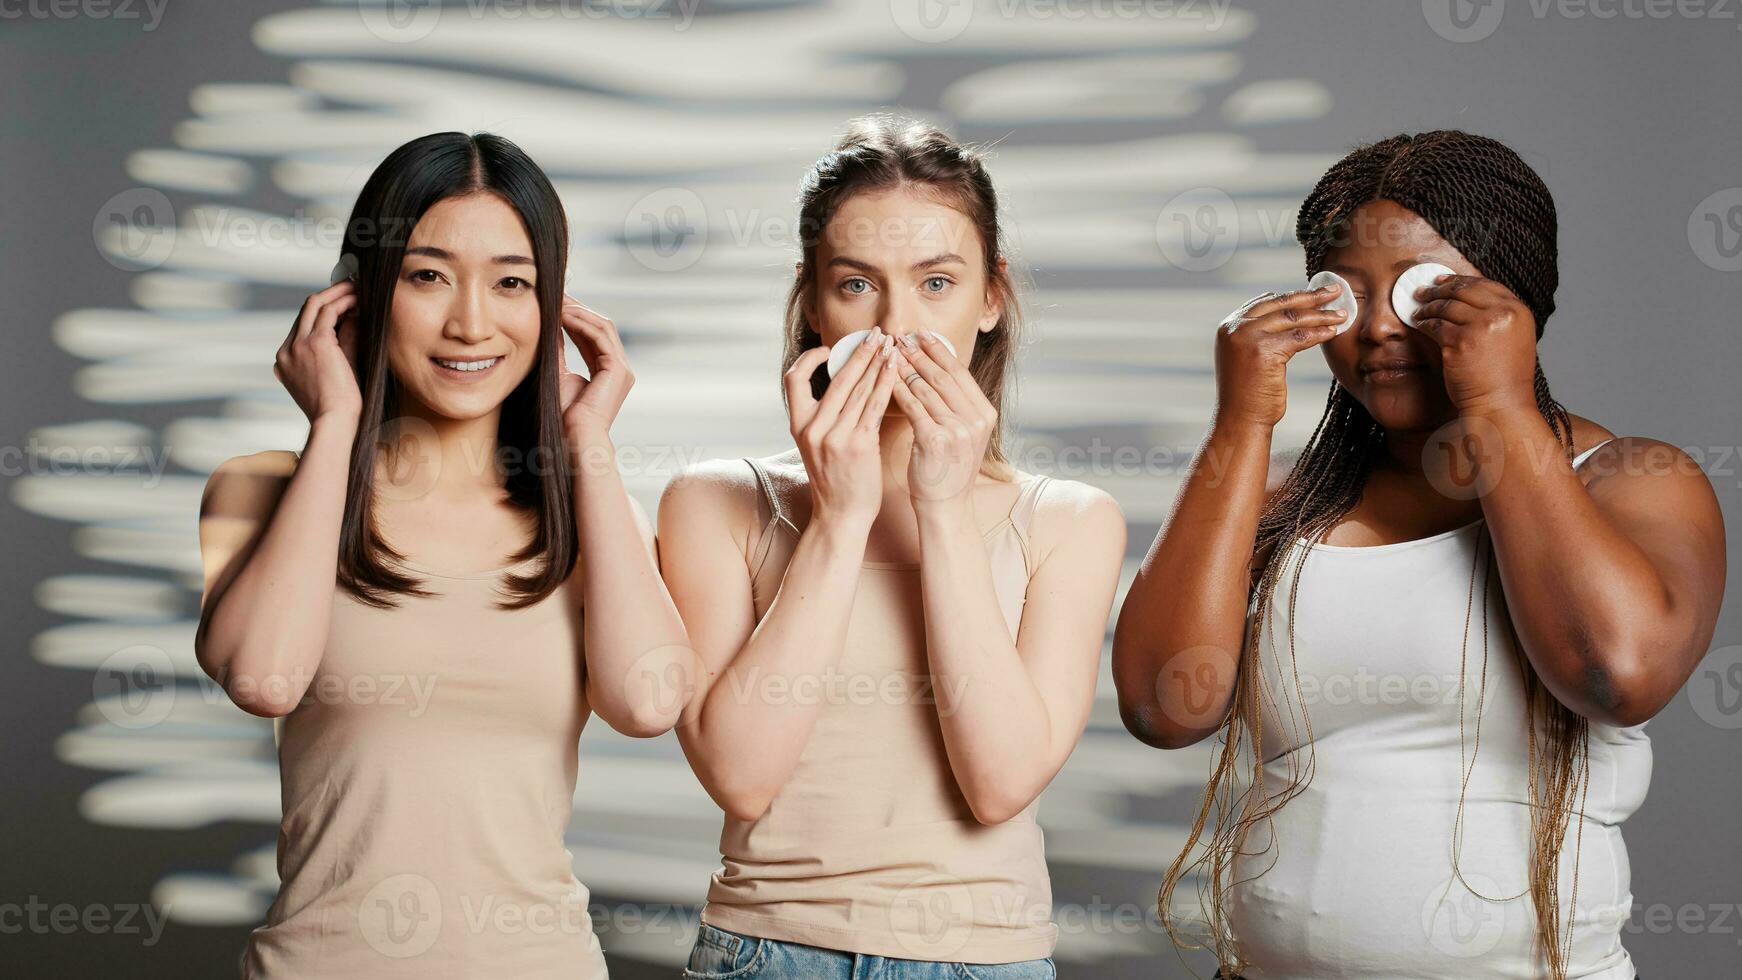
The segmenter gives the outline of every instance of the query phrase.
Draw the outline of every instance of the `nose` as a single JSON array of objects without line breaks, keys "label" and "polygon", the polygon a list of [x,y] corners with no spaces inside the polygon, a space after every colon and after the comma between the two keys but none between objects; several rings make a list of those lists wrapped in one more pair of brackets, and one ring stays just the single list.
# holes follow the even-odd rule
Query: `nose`
[{"label": "nose", "polygon": [[885,333],[899,342],[904,336],[917,333],[925,328],[918,314],[918,299],[903,296],[899,290],[892,290],[886,296],[879,311],[881,318],[880,323]]},{"label": "nose", "polygon": [[1382,283],[1382,288],[1374,290],[1360,305],[1357,322],[1354,328],[1363,340],[1376,344],[1393,337],[1406,336],[1410,328],[1399,318],[1390,301],[1392,282]]},{"label": "nose", "polygon": [[448,317],[444,327],[444,336],[468,344],[475,344],[488,338],[493,332],[486,309],[486,286],[467,286],[455,292],[455,297],[448,311]]}]

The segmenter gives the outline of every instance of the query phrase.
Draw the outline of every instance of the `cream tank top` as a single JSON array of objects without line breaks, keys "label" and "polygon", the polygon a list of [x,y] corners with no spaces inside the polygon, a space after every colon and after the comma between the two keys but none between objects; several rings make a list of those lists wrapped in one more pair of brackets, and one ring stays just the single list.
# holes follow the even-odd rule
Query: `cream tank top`
[{"label": "cream tank top", "polygon": [[[997,964],[1050,956],[1057,938],[1042,832],[1032,803],[1009,821],[990,827],[976,821],[949,767],[928,672],[918,563],[865,562],[858,581],[842,659],[811,687],[822,701],[820,716],[791,777],[759,820],[747,823],[727,816],[721,837],[722,867],[712,875],[702,922],[743,934],[843,951],[918,960]],[[996,592],[1013,640],[1016,636],[1030,572],[1028,529],[1048,476],[1030,475],[1006,518],[985,533]],[[799,537],[761,463],[746,458],[759,481],[766,520],[751,561],[754,605],[759,620],[773,602]]]},{"label": "cream tank top", "polygon": [[[1534,911],[1529,894],[1529,773],[1520,652],[1511,641],[1491,539],[1482,520],[1422,539],[1369,547],[1314,545],[1304,561],[1293,616],[1295,678],[1289,670],[1288,599],[1295,572],[1280,580],[1260,648],[1265,697],[1264,781],[1273,795],[1308,761],[1306,721],[1311,719],[1312,782],[1268,820],[1258,820],[1233,869],[1228,918],[1255,980],[1445,980],[1539,978],[1547,968],[1535,949]],[[1567,829],[1559,871],[1562,935],[1571,912],[1574,931],[1567,976],[1584,980],[1633,980],[1636,971],[1619,937],[1632,905],[1629,864],[1620,824],[1644,801],[1653,760],[1644,727],[1618,728],[1592,722],[1590,730],[1590,778],[1582,822],[1576,809]],[[1462,774],[1468,774],[1458,864],[1463,880],[1454,877],[1452,857]],[[1468,607],[1470,640],[1461,677],[1459,649]],[[1487,592],[1488,655],[1483,681],[1483,591]],[[1464,740],[1460,751],[1459,688],[1463,697]],[[1478,562],[1473,605],[1470,582],[1472,563]],[[1576,866],[1577,909],[1570,908]],[[1480,695],[1480,744],[1474,743]],[[1574,459],[1576,468],[1599,446]]]},{"label": "cream tank top", "polygon": [[242,980],[429,980],[499,977],[600,980],[608,974],[588,912],[588,890],[576,879],[564,841],[575,786],[578,741],[586,716],[579,590],[566,583],[534,606],[510,611],[492,605],[503,572],[529,572],[539,558],[502,569],[453,575],[408,565],[435,597],[400,596],[398,609],[376,609],[335,588],[329,642],[303,702],[283,718],[279,751],[283,814],[277,849],[280,889],[263,925],[252,931],[242,958]]}]

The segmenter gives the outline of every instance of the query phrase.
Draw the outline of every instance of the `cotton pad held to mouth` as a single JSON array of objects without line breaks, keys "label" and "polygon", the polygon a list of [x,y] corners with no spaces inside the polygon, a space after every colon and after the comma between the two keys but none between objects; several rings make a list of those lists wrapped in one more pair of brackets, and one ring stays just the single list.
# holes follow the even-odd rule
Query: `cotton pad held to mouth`
[{"label": "cotton pad held to mouth", "polygon": [[1350,328],[1355,322],[1360,308],[1350,284],[1338,274],[1328,271],[1321,271],[1313,276],[1308,282],[1308,290],[1316,290],[1333,284],[1339,286],[1341,290],[1339,294],[1320,308],[1327,310],[1343,310],[1346,314],[1344,320],[1335,326],[1337,336]]},{"label": "cotton pad held to mouth", "polygon": [[1395,282],[1391,297],[1393,309],[1401,321],[1412,328],[1416,326],[1416,316],[1422,303],[1415,298],[1415,292],[1425,286],[1432,285],[1435,278],[1441,275],[1457,275],[1456,271],[1442,263],[1419,263],[1405,270]]},{"label": "cotton pad held to mouth", "polygon": [[[831,347],[827,368],[830,379],[837,376],[857,349],[871,334],[872,330],[862,330],[848,334]],[[939,339],[952,355],[956,355],[956,349],[948,339],[939,334]]]}]

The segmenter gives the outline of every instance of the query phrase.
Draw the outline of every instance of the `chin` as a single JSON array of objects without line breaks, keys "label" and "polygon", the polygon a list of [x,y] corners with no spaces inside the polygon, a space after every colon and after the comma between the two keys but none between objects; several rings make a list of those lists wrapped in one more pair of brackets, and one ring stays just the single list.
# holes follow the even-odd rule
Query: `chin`
[{"label": "chin", "polygon": [[1392,393],[1384,393],[1376,399],[1366,401],[1367,412],[1376,422],[1394,432],[1412,432],[1416,430],[1434,430],[1448,421],[1451,416],[1443,413],[1439,407],[1428,404],[1428,399],[1401,399]]},{"label": "chin", "polygon": [[1368,387],[1359,400],[1370,416],[1385,429],[1399,431],[1436,428],[1445,421],[1445,407],[1440,400],[1429,398],[1427,393],[1419,387],[1404,388],[1394,385]]}]

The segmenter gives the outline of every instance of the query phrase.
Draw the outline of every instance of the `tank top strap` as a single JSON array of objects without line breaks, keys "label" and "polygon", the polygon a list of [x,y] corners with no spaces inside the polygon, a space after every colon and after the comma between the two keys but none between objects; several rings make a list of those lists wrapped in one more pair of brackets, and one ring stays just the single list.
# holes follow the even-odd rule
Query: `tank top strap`
[{"label": "tank top strap", "polygon": [[748,457],[741,457],[753,471],[760,491],[759,516],[766,515],[753,550],[751,563],[752,577],[759,579],[781,524],[793,526],[782,505],[771,478],[763,465],[756,460]]},{"label": "tank top strap", "polygon": [[1045,475],[1037,475],[1022,489],[1010,510],[1008,517],[1012,525],[1025,542],[1029,539],[1029,532],[1033,516],[1037,509],[1039,499],[1044,488],[1051,478]]},{"label": "tank top strap", "polygon": [[1590,456],[1615,439],[1607,439],[1589,448],[1575,457],[1572,462],[1572,466],[1575,470]]},{"label": "tank top strap", "polygon": [[775,492],[772,481],[762,464],[753,458],[743,457],[744,461],[751,467],[758,484],[766,510],[772,519],[787,519],[778,496]]}]

